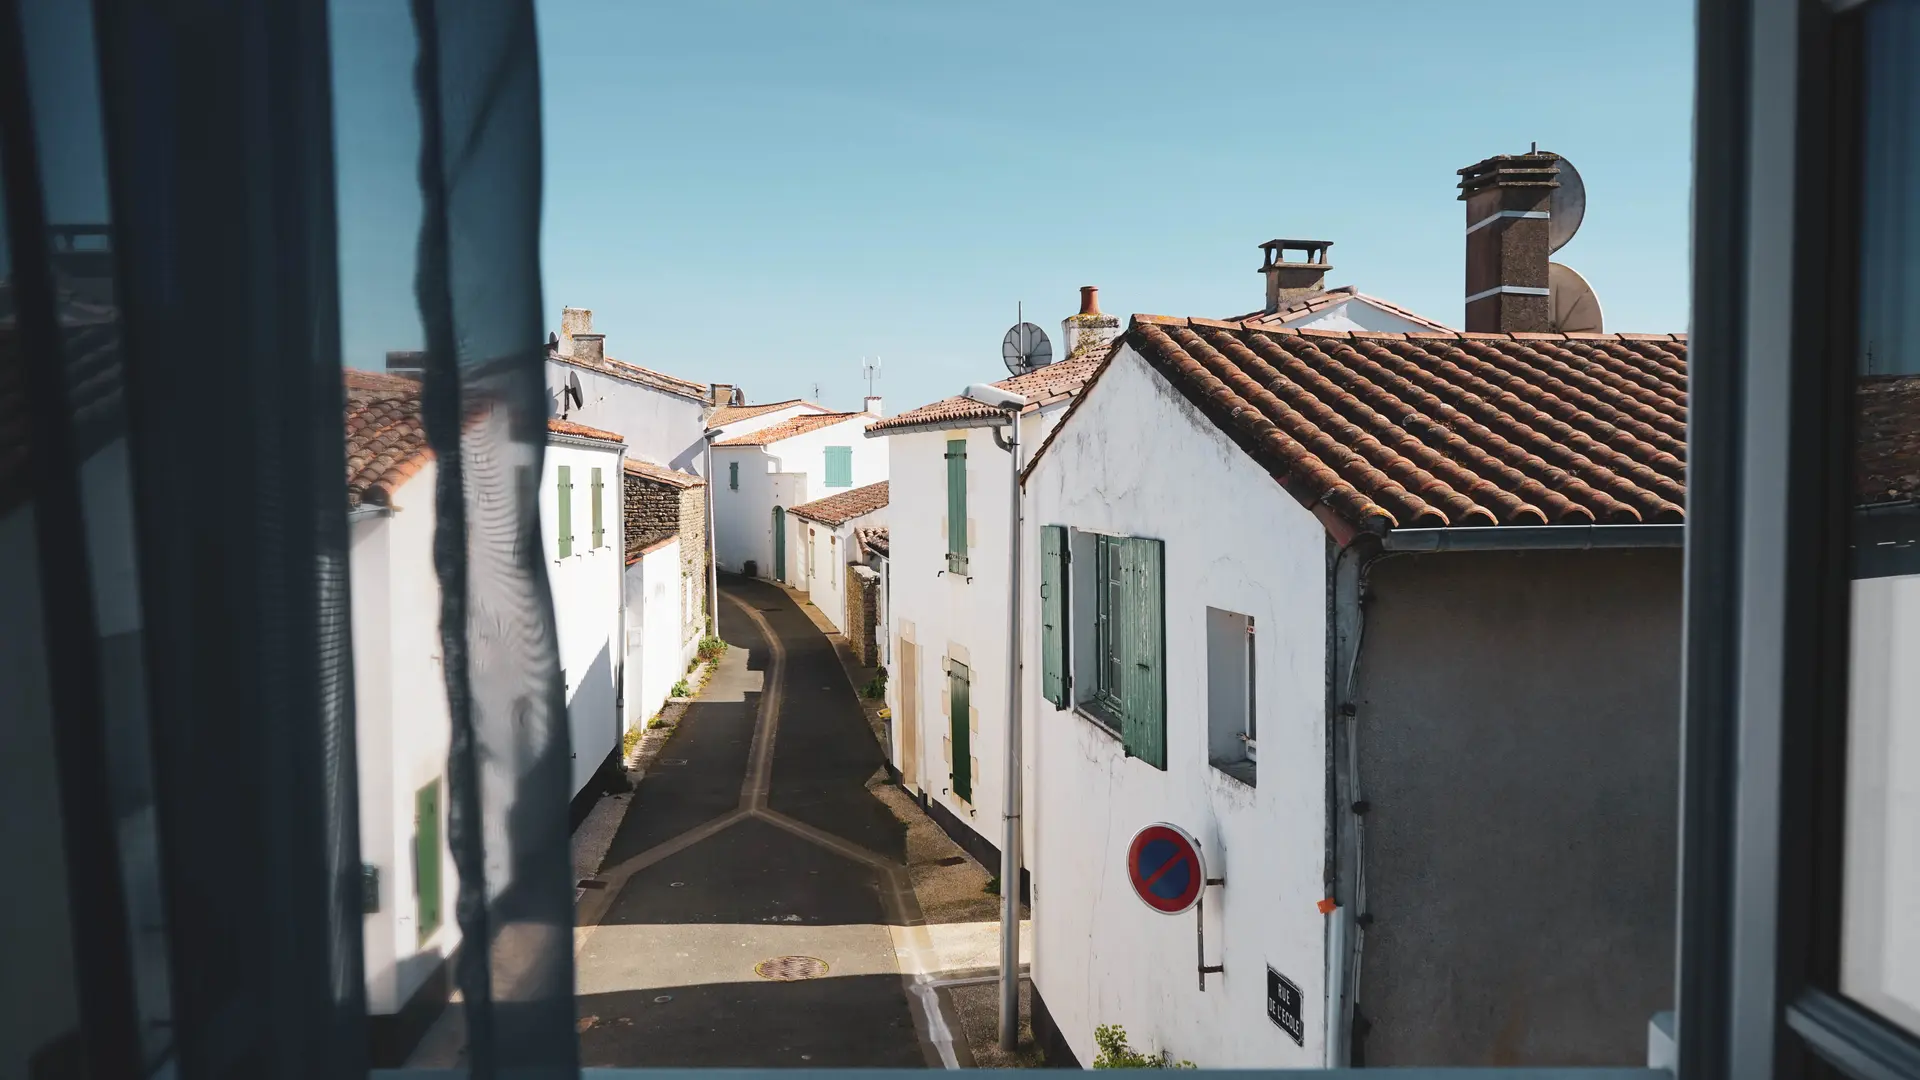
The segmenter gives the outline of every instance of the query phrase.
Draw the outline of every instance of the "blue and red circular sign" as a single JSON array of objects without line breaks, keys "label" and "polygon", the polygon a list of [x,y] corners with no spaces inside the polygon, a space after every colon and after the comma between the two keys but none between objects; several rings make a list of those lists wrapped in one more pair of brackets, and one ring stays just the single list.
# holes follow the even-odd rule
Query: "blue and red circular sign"
[{"label": "blue and red circular sign", "polygon": [[1127,853],[1127,874],[1137,896],[1152,909],[1167,914],[1180,914],[1192,908],[1199,900],[1206,878],[1200,846],[1195,838],[1178,826],[1157,822],[1141,830],[1132,840]]}]

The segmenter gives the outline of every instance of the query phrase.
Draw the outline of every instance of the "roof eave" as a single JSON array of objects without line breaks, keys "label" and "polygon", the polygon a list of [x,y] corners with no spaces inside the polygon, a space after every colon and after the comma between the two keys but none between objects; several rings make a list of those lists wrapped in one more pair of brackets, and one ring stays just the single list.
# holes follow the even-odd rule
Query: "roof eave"
[{"label": "roof eave", "polygon": [[1637,549],[1684,548],[1686,525],[1661,523],[1634,525],[1523,525],[1392,529],[1380,538],[1382,550],[1404,552]]},{"label": "roof eave", "polygon": [[616,442],[548,430],[548,443],[578,448],[598,450],[605,452],[624,452],[626,445],[624,441]]}]

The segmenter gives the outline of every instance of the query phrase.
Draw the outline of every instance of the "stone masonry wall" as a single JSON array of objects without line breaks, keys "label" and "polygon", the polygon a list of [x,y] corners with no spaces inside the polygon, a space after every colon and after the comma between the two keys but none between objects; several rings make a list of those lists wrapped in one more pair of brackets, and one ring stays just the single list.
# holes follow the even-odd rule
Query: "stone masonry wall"
[{"label": "stone masonry wall", "polygon": [[646,547],[679,532],[681,527],[681,490],[672,485],[627,473],[624,477],[626,553],[630,559]]},{"label": "stone masonry wall", "polygon": [[687,488],[678,492],[677,521],[682,559],[683,584],[690,599],[683,641],[704,636],[706,630],[708,570],[707,557],[707,534],[705,517],[707,488],[702,485]]},{"label": "stone masonry wall", "polygon": [[863,666],[874,666],[878,659],[877,622],[879,575],[871,568],[855,564],[849,566],[848,582],[851,587],[846,590],[847,617],[846,623],[850,645],[857,661]]}]

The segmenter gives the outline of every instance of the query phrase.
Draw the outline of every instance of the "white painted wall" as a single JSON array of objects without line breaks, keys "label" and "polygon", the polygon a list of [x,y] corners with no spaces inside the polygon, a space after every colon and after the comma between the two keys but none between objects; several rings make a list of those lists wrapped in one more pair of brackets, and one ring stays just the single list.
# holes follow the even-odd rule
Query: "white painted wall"
[{"label": "white painted wall", "polygon": [[[1009,572],[1010,461],[987,428],[910,432],[871,441],[891,443],[889,595],[888,600],[890,675],[887,686],[894,764],[912,784],[998,848],[1002,842]],[[962,801],[950,791],[948,657],[968,665],[971,713],[972,801]],[[967,440],[969,577],[946,573],[948,496],[945,449],[949,439]],[[1022,460],[1031,455],[1068,407],[1064,402],[1022,417]],[[909,741],[903,732],[903,640],[917,645],[916,700],[913,711],[918,736]],[[910,742],[917,750],[912,769],[902,758]]]},{"label": "white painted wall", "polygon": [[[578,793],[617,744],[623,727],[616,700],[624,638],[621,627],[624,583],[622,449],[611,444],[584,445],[550,438],[546,449],[539,498],[542,540],[555,614],[559,660],[565,686],[572,750],[572,791]],[[572,552],[565,558],[558,556],[558,468],[565,466],[571,471]],[[601,469],[603,533],[599,546],[593,545],[591,475],[594,468]]]},{"label": "white painted wall", "polygon": [[[432,559],[436,465],[429,462],[394,494],[395,511],[361,518],[350,525],[349,573],[355,674],[356,729],[362,860],[379,868],[379,911],[364,917],[363,936],[369,1013],[383,1015],[395,1013],[460,941],[453,908],[459,877],[445,840],[445,770],[450,729],[439,629],[440,593]],[[423,942],[418,932],[413,852],[415,792],[438,777],[442,784],[440,927]]]},{"label": "white painted wall", "polygon": [[[1116,735],[1076,711],[1059,711],[1041,695],[1037,586],[1025,592],[1024,683],[1029,864],[1035,877],[1033,982],[1081,1064],[1092,1064],[1096,1024],[1121,1024],[1133,1043],[1213,1068],[1318,1066],[1324,1059],[1325,918],[1315,909],[1324,892],[1326,538],[1320,524],[1128,349],[1122,349],[1042,460],[1028,484],[1027,580],[1038,584],[1039,527],[1051,524],[1161,539],[1164,545],[1168,768],[1164,772],[1125,756]],[[1258,787],[1245,786],[1208,765],[1205,613],[1208,606],[1252,615],[1257,626]],[[1202,840],[1211,875],[1228,879],[1204,899],[1207,959],[1227,968],[1199,991],[1193,915],[1167,916],[1150,910],[1132,893],[1123,864],[1133,833],[1158,820],[1180,825]],[[1306,1046],[1298,1047],[1265,1014],[1267,965],[1301,987]]]},{"label": "white painted wall", "polygon": [[[550,416],[564,416],[571,421],[619,434],[627,441],[629,455],[699,474],[703,469],[706,402],[550,358],[544,364]],[[560,394],[569,374],[579,377],[584,403],[574,408]]]},{"label": "white painted wall", "polygon": [[857,527],[877,527],[887,524],[886,509],[853,518],[837,527],[793,516],[792,531],[797,550],[811,551],[811,559],[803,557],[796,586],[809,595],[810,601],[825,614],[838,632],[846,633],[847,564],[864,562],[864,554],[854,541],[853,530]]},{"label": "white painted wall", "polygon": [[1350,331],[1354,330],[1401,333],[1433,333],[1432,327],[1408,319],[1356,297],[1297,319],[1289,320],[1281,324],[1287,328]]},{"label": "white painted wall", "polygon": [[[710,486],[715,504],[715,547],[718,566],[731,572],[742,572],[746,561],[754,560],[759,577],[775,579],[772,507],[788,509],[805,502],[888,479],[889,448],[885,439],[865,440],[864,427],[878,418],[860,413],[843,422],[764,446],[713,447],[715,478]],[[827,488],[824,484],[825,447],[851,446],[852,483],[846,488]],[[788,514],[787,582],[800,582],[805,553],[794,545],[795,534]],[[739,462],[739,488],[731,487],[730,463]]]},{"label": "white painted wall", "polygon": [[680,567],[680,540],[673,537],[649,549],[625,568],[627,623],[625,726],[629,729],[640,726],[659,712],[675,683],[683,677],[698,646],[698,638],[684,639],[679,632],[685,598],[685,579]]}]

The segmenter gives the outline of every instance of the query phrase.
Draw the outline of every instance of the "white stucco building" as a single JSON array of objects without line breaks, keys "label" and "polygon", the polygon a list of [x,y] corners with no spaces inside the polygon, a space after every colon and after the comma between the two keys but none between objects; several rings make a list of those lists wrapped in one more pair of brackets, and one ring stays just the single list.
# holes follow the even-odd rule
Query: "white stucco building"
[{"label": "white stucco building", "polygon": [[697,474],[702,472],[707,418],[715,408],[731,405],[739,393],[731,385],[695,383],[608,356],[604,334],[594,331],[590,309],[565,308],[561,328],[550,345],[545,370],[550,416],[620,433],[629,439],[629,456]]},{"label": "white stucco building", "polygon": [[825,413],[796,408],[788,418],[740,433],[716,438],[712,444],[716,563],[722,569],[779,581],[794,581],[798,551],[787,548],[791,532],[786,512],[800,504],[888,479],[888,446],[862,437],[865,427],[878,418],[873,412]]},{"label": "white stucco building", "polygon": [[[868,428],[869,440],[891,446],[887,605],[891,767],[955,840],[996,873],[1001,839],[1009,579],[1011,462],[993,435],[1004,414],[956,396],[890,417]],[[1098,311],[1096,289],[1083,290],[1083,312],[1066,320],[1062,362],[994,384],[1028,397],[1030,404],[1020,417],[1021,439],[1029,454],[1057,422],[1095,367],[1119,321]]]},{"label": "white stucco building", "polygon": [[885,527],[890,483],[881,481],[793,507],[787,516],[789,532],[788,550],[801,552],[800,565],[795,568],[794,583],[843,635],[849,633],[847,602],[849,565],[867,563],[866,551],[855,535],[859,530]]},{"label": "white stucco building", "polygon": [[741,404],[719,407],[713,410],[707,421],[708,429],[718,433],[715,438],[727,438],[749,434],[803,415],[823,415],[833,411],[819,405],[799,399],[791,399],[786,401],[753,405]]},{"label": "white stucco building", "polygon": [[[362,928],[368,1004],[376,1055],[403,1054],[447,999],[446,962],[461,940],[453,912],[458,877],[447,843],[446,767],[450,727],[440,630],[440,591],[433,557],[437,464],[422,431],[418,382],[382,373],[346,372],[350,584],[361,850],[376,896]],[[576,798],[619,744],[617,647],[622,619],[622,443],[617,435],[562,421],[550,421],[539,493],[542,540],[566,685]],[[491,474],[511,477],[513,462]]]},{"label": "white stucco building", "polygon": [[[1033,1025],[1050,1058],[1092,1063],[1096,1025],[1123,1025],[1134,1045],[1214,1068],[1344,1065],[1635,1064],[1643,1055],[1647,1016],[1670,1005],[1684,437],[1684,341],[1656,338],[1409,334],[1275,328],[1269,322],[1138,317],[1028,465],[1023,691],[1028,866],[1033,875]],[[1195,913],[1160,914],[1135,895],[1126,860],[1131,837],[1161,821],[1194,834],[1219,885],[1203,889],[1206,976],[1197,969]],[[895,576],[895,624],[907,630],[910,578],[904,563]],[[915,516],[899,505],[893,528],[903,536]],[[895,453],[905,492],[912,457]]]}]

